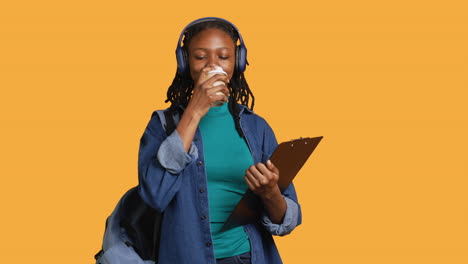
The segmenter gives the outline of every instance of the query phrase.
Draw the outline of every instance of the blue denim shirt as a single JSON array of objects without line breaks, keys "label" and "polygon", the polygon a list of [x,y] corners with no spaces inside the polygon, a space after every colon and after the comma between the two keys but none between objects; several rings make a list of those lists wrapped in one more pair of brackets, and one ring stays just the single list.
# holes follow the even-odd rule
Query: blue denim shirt
[{"label": "blue denim shirt", "polygon": [[[138,162],[139,184],[138,188],[141,196],[150,206],[164,213],[161,229],[161,239],[158,264],[181,264],[185,263],[216,264],[211,238],[206,176],[204,163],[203,146],[199,129],[197,130],[188,153],[183,148],[182,140],[176,130],[167,137],[158,115],[154,114],[146,128],[140,142],[139,158]],[[301,212],[293,184],[282,193],[288,206],[282,224],[273,224],[264,211],[261,221],[243,226],[249,237],[253,264],[271,264],[282,263],[281,259],[273,239],[271,235],[285,235],[291,232],[302,220]],[[276,147],[277,143],[274,133],[265,120],[241,104],[240,124],[255,163],[267,161]]]}]

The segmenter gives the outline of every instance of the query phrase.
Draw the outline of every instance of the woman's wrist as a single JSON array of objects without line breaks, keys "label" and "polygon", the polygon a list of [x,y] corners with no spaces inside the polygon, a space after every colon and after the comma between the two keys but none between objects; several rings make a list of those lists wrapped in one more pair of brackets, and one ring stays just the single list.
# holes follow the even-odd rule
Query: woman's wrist
[{"label": "woman's wrist", "polygon": [[261,197],[264,206],[267,212],[269,217],[273,223],[278,224],[280,224],[283,220],[287,207],[286,202],[283,196],[280,191],[278,186],[276,186],[276,190],[272,191],[271,193],[267,193]]},{"label": "woman's wrist", "polygon": [[269,191],[264,193],[261,197],[261,199],[265,202],[276,201],[280,198],[282,198],[282,195],[279,189],[278,185],[276,185]]},{"label": "woman's wrist", "polygon": [[196,122],[198,126],[199,121],[203,118],[203,116],[205,115],[196,109],[189,103],[189,104],[184,112],[184,115],[192,122]]},{"label": "woman's wrist", "polygon": [[184,149],[188,152],[200,120],[200,117],[196,114],[188,107],[187,108],[184,112],[178,125],[176,129],[180,136],[184,146]]},{"label": "woman's wrist", "polygon": [[195,122],[197,126],[199,122],[203,116],[197,111],[191,107],[189,105],[186,110],[185,110],[183,115],[182,118],[187,118],[187,119],[190,123]]}]

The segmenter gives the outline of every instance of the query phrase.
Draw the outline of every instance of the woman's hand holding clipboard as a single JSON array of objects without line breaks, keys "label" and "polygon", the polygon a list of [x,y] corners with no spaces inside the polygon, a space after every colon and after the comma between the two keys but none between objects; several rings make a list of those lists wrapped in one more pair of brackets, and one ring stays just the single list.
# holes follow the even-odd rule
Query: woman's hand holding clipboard
[{"label": "woman's hand holding clipboard", "polygon": [[[282,193],[289,185],[315,149],[323,137],[306,138],[302,138],[280,143],[271,156],[270,161],[279,169],[280,173],[278,181],[278,186]],[[259,218],[261,210],[261,204],[258,200],[258,198],[252,191],[248,190],[237,205],[224,225],[222,229],[227,229],[254,221]]]}]

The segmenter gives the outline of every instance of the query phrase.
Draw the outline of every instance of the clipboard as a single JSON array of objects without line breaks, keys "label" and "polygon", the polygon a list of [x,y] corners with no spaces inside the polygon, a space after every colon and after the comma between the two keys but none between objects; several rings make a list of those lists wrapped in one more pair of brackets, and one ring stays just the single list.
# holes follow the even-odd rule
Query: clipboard
[{"label": "clipboard", "polygon": [[[278,185],[281,192],[283,193],[303,166],[324,136],[319,137],[309,138],[302,138],[289,141],[279,144],[271,156],[270,161],[277,167],[280,172],[280,177],[278,180]],[[260,213],[263,208],[259,197],[257,196],[249,189],[244,195],[231,214],[221,229],[226,230],[238,226],[254,222],[260,218]]]}]

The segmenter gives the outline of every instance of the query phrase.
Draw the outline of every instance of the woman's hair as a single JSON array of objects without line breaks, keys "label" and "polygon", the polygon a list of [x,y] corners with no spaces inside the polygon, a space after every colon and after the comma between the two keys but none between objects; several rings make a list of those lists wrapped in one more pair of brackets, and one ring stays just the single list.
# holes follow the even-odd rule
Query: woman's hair
[{"label": "woman's hair", "polygon": [[[243,73],[239,73],[235,67],[234,73],[228,85],[230,96],[228,106],[230,112],[234,117],[236,129],[242,137],[243,135],[239,122],[239,115],[240,109],[236,102],[238,102],[252,110],[254,106],[254,96],[249,87]],[[174,79],[167,92],[167,98],[165,102],[171,102],[171,106],[168,111],[172,114],[165,116],[167,117],[172,116],[175,111],[179,111],[179,106],[186,107],[191,97],[192,91],[194,87],[194,82],[191,77],[189,67],[187,67],[186,73],[181,73],[178,68]],[[221,20],[216,20],[214,21],[207,21],[196,24],[190,27],[185,31],[182,48],[185,49],[185,54],[188,54],[188,47],[193,37],[204,30],[214,28],[221,30],[228,34],[234,42],[234,46],[237,46],[237,42],[239,38],[237,31],[228,23]],[[175,128],[175,124],[170,120],[166,129],[171,133]],[[250,101],[250,108],[248,105]]]}]

